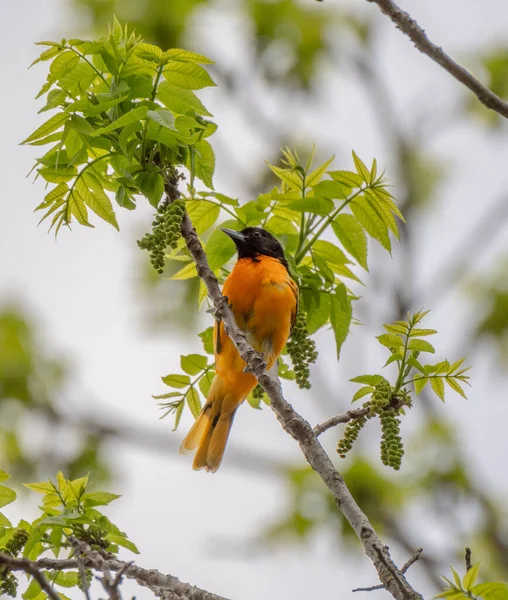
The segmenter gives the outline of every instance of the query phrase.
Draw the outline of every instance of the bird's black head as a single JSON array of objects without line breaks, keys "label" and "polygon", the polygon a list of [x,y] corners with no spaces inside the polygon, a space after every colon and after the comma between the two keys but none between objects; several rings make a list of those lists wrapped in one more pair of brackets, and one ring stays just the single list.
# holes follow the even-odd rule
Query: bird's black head
[{"label": "bird's black head", "polygon": [[246,258],[251,258],[257,261],[261,255],[273,257],[281,261],[284,266],[288,267],[282,247],[278,240],[265,230],[258,227],[248,227],[239,232],[234,230],[223,228],[222,231],[228,235],[234,242],[237,248],[239,259]]}]

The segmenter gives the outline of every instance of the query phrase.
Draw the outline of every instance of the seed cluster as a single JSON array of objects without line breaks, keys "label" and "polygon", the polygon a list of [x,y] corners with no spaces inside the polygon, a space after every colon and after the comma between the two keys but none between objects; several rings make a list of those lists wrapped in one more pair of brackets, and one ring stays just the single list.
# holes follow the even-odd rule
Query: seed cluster
[{"label": "seed cluster", "polygon": [[[87,589],[90,587],[91,582],[93,578],[93,573],[91,569],[85,569],[84,573],[86,581]],[[85,588],[84,583],[81,577],[80,577],[77,584],[79,589],[83,592],[86,592]]]},{"label": "seed cluster", "polygon": [[389,466],[396,470],[400,469],[402,457],[404,453],[402,441],[400,434],[400,417],[393,410],[386,410],[380,416],[381,426],[382,430],[381,449],[381,459],[384,465]]},{"label": "seed cluster", "polygon": [[[29,535],[25,529],[20,529],[15,532],[13,536],[0,551],[13,557],[17,557],[18,555],[23,549],[28,539]],[[14,574],[4,567],[0,571],[0,596],[5,595],[13,597],[16,597],[17,593],[18,582]]]},{"label": "seed cluster", "polygon": [[308,335],[306,317],[304,310],[300,308],[291,336],[287,343],[287,350],[293,364],[295,376],[295,380],[298,386],[303,389],[310,389],[311,385],[309,379],[310,372],[309,365],[317,360],[318,355],[315,343]]},{"label": "seed cluster", "polygon": [[144,235],[142,239],[137,241],[139,248],[150,251],[150,260],[153,267],[160,275],[163,272],[165,251],[167,247],[176,248],[179,239],[181,235],[180,230],[181,223],[185,213],[185,200],[181,198],[170,202],[164,202],[159,207],[152,223],[152,232]]},{"label": "seed cluster", "polygon": [[256,400],[257,400],[261,401],[265,392],[264,391],[262,387],[258,384],[257,384],[255,388],[252,391],[252,397]]},{"label": "seed cluster", "polygon": [[337,451],[341,458],[345,458],[347,453],[351,450],[352,446],[358,437],[361,430],[367,422],[367,421],[370,416],[365,415],[365,416],[349,421],[347,425],[344,433],[344,437],[340,440],[337,447]]},{"label": "seed cluster", "polygon": [[[400,408],[394,408],[388,407],[392,399],[393,390],[388,382],[384,381],[378,384],[369,401],[365,402],[363,406],[368,412],[362,417],[349,421],[344,432],[344,437],[338,442],[337,451],[341,458],[346,458],[346,453],[350,451],[360,432],[370,418],[378,416],[381,423],[382,435],[380,447],[382,463],[396,470],[400,469],[402,457],[404,453],[400,429]],[[411,407],[411,401],[410,397],[402,389],[401,394],[402,404]]]}]

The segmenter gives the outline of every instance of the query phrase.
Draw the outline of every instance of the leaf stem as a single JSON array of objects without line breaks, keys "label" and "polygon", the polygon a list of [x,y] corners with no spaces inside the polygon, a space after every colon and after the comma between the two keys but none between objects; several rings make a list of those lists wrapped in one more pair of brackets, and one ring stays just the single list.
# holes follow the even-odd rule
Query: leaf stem
[{"label": "leaf stem", "polygon": [[[371,186],[367,186],[366,188],[361,188],[350,197],[343,202],[332,214],[324,218],[324,223],[315,234],[305,247],[296,254],[295,259],[296,264],[299,264],[309,250],[320,237],[324,231],[333,221],[340,212],[356,197],[362,193]],[[308,233],[310,233],[323,223],[323,218],[320,222],[319,220],[314,227],[310,229]]]}]

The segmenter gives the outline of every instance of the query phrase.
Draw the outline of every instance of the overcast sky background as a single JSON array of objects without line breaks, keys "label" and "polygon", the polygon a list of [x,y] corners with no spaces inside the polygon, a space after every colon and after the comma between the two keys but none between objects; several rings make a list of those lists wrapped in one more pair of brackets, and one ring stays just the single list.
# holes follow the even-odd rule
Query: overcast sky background
[{"label": "overcast sky background", "polygon": [[[134,241],[150,220],[150,208],[142,208],[134,215],[118,210],[121,233],[95,218],[96,229],[75,227],[72,233],[64,230],[56,243],[32,212],[44,195],[43,183],[26,177],[37,152],[17,144],[46,118],[36,114],[42,103],[33,99],[46,75],[44,66],[26,69],[42,49],[31,42],[80,35],[87,26],[75,20],[64,0],[3,0],[0,4],[2,32],[0,113],[3,119],[0,152],[0,305],[11,301],[23,306],[40,324],[44,343],[73,362],[75,375],[69,401],[80,403],[80,409],[139,422],[181,439],[191,419],[187,416],[179,432],[172,434],[170,421],[158,421],[159,413],[151,394],[164,392],[159,376],[178,370],[179,354],[201,350],[199,340],[193,336],[154,337],[143,330],[137,285],[140,254]],[[277,552],[236,556],[221,540],[248,542],[284,508],[285,488],[279,482],[228,466],[228,456],[216,477],[191,471],[189,458],[159,455],[111,443],[110,452],[122,475],[114,491],[124,495],[108,512],[114,522],[127,531],[141,550],[139,565],[169,573],[211,591],[238,600],[266,598],[349,598],[351,588],[376,583],[376,573],[360,552],[350,556],[338,553],[332,535],[319,537],[307,548],[282,546]],[[508,135],[487,136],[480,127],[470,123],[435,135],[429,147],[455,166],[436,200],[437,208],[422,218],[418,233],[422,286],[430,279],[436,262],[447,259],[463,236],[507,188]],[[490,355],[475,359],[473,386],[468,403],[450,394],[447,404],[438,408],[443,417],[458,419],[472,470],[501,495],[508,492],[505,473],[507,407],[499,375],[493,373]],[[347,2],[324,0],[329,5],[354,5],[375,15],[383,24],[378,59],[402,120],[415,101],[432,110],[455,102],[462,92],[460,85],[424,56],[371,5],[362,0]],[[301,137],[312,144],[317,130],[329,147],[353,148],[368,162],[375,155],[380,166],[391,164],[360,86],[330,70],[323,82],[323,104],[300,120]],[[507,39],[508,4],[502,0],[485,0],[481,3],[458,0],[406,0],[401,3],[436,42],[453,55],[463,57]],[[261,169],[265,147],[254,129],[248,136],[239,128],[239,115],[224,112],[217,88],[201,95],[219,123],[216,190],[244,199],[242,182],[233,174],[220,148],[221,140],[234,140],[240,162],[246,166],[257,160]],[[319,337],[323,372],[330,372],[330,387],[337,391],[337,413],[355,388],[345,378],[379,367],[379,355],[369,337],[380,333],[381,320],[365,331],[355,330],[346,347],[340,371],[335,366],[332,340],[326,334]],[[255,412],[244,407],[236,419],[231,443],[282,459],[302,460],[292,439],[282,432],[270,410]],[[428,324],[440,330],[439,353],[459,352],[460,329],[471,308],[452,295],[433,312]],[[329,416],[312,406],[312,393],[294,393],[291,387],[287,396],[312,423]],[[215,24],[236,35],[242,35],[241,23],[229,8]],[[208,52],[214,59],[234,62],[226,47],[208,39]],[[488,267],[490,258],[508,241],[505,228],[477,268]],[[350,155],[340,151],[335,166],[350,169]],[[332,99],[336,104],[334,114],[323,121],[322,110]],[[298,118],[298,105],[283,110],[286,120]],[[377,258],[376,268],[390,270],[390,257]],[[421,579],[415,565],[410,578],[417,587]],[[338,433],[327,436],[332,452]],[[141,588],[135,592],[139,600],[150,596]],[[410,466],[409,459],[401,470],[400,478]],[[395,554],[400,565],[408,558]],[[281,110],[272,98],[274,112]]]}]

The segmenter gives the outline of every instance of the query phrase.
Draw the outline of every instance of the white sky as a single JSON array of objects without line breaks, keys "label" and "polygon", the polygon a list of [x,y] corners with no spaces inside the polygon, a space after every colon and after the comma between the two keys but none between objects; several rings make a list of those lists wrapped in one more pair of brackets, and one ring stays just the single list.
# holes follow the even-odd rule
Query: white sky
[{"label": "white sky", "polygon": [[[3,118],[0,154],[0,303],[13,299],[41,321],[45,342],[75,363],[75,395],[87,409],[143,423],[180,440],[190,420],[187,416],[179,433],[172,434],[170,421],[158,422],[159,412],[150,394],[163,391],[159,376],[178,369],[179,354],[201,349],[199,340],[189,335],[153,338],[141,330],[139,302],[134,289],[139,264],[136,243],[142,224],[149,224],[149,209],[140,210],[136,216],[118,211],[121,233],[95,219],[96,230],[76,227],[72,233],[63,231],[56,243],[32,212],[44,193],[42,182],[25,178],[36,152],[17,144],[43,120],[36,112],[42,104],[33,99],[45,76],[44,67],[26,70],[40,49],[31,42],[80,34],[78,24],[73,31],[63,2],[52,0],[0,1],[3,49],[0,58],[3,86],[0,109]],[[187,459],[176,456],[162,456],[111,443],[110,451],[123,476],[115,490],[124,495],[109,512],[114,522],[126,530],[142,551],[138,564],[159,569],[214,592],[238,600],[265,598],[350,598],[353,586],[375,584],[376,575],[366,558],[339,554],[330,537],[316,538],[308,548],[283,547],[275,553],[255,554],[239,561],[219,540],[248,542],[284,508],[284,487],[273,480],[228,467],[228,457],[217,476],[193,472]],[[463,235],[506,189],[508,136],[487,137],[477,126],[460,126],[434,138],[430,147],[454,166],[453,173],[436,198],[437,209],[421,218],[419,266],[426,281],[436,261],[448,256]],[[454,396],[440,410],[444,417],[458,419],[472,467],[493,489],[507,493],[508,482],[498,477],[506,450],[506,422],[508,411],[501,386],[487,383],[487,360],[475,362],[474,386],[468,403]],[[508,4],[502,0],[484,0],[481,4],[459,0],[406,0],[403,5],[435,41],[456,56],[466,56],[506,37]],[[333,99],[333,110],[323,123],[321,108],[301,120],[302,138],[314,142],[313,130],[325,136],[328,149],[338,142],[342,168],[350,168],[348,152],[353,146],[360,156],[390,165],[368,106],[355,85],[332,74],[325,84],[325,103]],[[382,27],[379,61],[403,120],[411,111],[416,95],[420,106],[436,107],[436,98],[452,104],[461,88],[388,23]],[[256,413],[244,407],[235,421],[232,443],[269,455],[301,461],[297,447],[280,429],[269,409]],[[354,388],[345,378],[377,368],[379,355],[368,340],[374,331],[356,331],[346,347],[342,367],[337,373],[328,336],[320,336],[323,371],[333,372],[329,387],[346,400]],[[226,114],[218,91],[207,91],[206,100],[221,128],[223,138],[233,142],[243,165],[265,159],[260,141],[243,135],[236,115]],[[444,352],[457,349],[456,340],[469,314],[466,305],[455,307],[448,300],[432,315],[429,324],[443,332],[438,345]],[[229,195],[242,194],[241,182],[229,175],[229,164],[219,151],[216,188]],[[288,397],[313,422],[329,415],[312,405],[312,394],[294,393],[291,387]],[[361,0],[346,3],[324,0],[327,5],[357,4],[383,22],[376,7]],[[389,257],[376,260],[379,270],[390,268]],[[416,565],[409,578],[417,585],[420,579]],[[150,597],[142,588],[135,593],[139,599]],[[496,246],[508,241],[505,229]],[[408,557],[395,554],[395,559],[402,564]],[[331,450],[337,437],[328,435]],[[284,118],[295,116],[294,107]],[[336,403],[338,412],[345,404]]]}]

